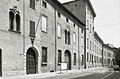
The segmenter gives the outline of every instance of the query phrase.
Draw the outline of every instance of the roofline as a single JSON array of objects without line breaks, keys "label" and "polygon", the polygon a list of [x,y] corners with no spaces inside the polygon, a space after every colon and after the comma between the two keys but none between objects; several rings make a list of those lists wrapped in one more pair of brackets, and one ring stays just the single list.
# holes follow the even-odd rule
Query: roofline
[{"label": "roofline", "polygon": [[[85,24],[80,20],[73,14],[66,8],[57,0],[45,0],[49,3],[52,4],[51,1],[63,10],[65,10],[63,11],[69,14],[69,15],[78,21],[84,26],[86,26],[86,24]],[[55,6],[54,8],[56,8]],[[84,30],[84,27],[83,28]]]},{"label": "roofline", "polygon": [[[88,1],[88,2],[90,6],[90,7],[92,10],[94,17],[96,17],[96,14],[94,9],[90,0],[85,0]],[[71,1],[63,3],[63,5],[71,3],[72,3],[80,0],[73,0],[75,1]]]},{"label": "roofline", "polygon": [[115,49],[106,44],[102,44],[108,48],[113,49],[111,50]]},{"label": "roofline", "polygon": [[96,16],[96,14],[92,4],[90,0],[87,0],[91,8],[94,15],[95,18]]},{"label": "roofline", "polygon": [[104,43],[102,39],[100,37],[97,32],[94,31],[94,36],[98,38],[102,43]]}]

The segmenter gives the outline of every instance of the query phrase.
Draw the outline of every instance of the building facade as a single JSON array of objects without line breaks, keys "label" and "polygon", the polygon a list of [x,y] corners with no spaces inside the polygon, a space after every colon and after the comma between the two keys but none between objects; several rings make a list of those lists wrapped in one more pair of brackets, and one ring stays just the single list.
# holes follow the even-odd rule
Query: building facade
[{"label": "building facade", "polygon": [[[38,74],[47,72],[51,72],[60,71],[61,62],[62,63],[67,63],[67,69],[70,70],[78,70],[87,68],[100,67],[102,66],[103,62],[107,61],[112,59],[113,53],[111,49],[109,50],[110,54],[110,56],[108,52],[103,53],[102,50],[105,51],[109,48],[104,45],[102,40],[99,36],[94,30],[94,19],[96,15],[91,3],[89,0],[78,0],[66,3],[62,5],[59,1],[55,0],[8,0],[6,1],[0,1],[0,34],[0,76],[14,76],[19,75],[34,74]],[[102,55],[105,53],[105,57]]]},{"label": "building facade", "polygon": [[97,33],[98,32],[94,32],[94,41],[93,48],[95,53],[94,57],[95,63],[95,67],[102,67],[102,61],[103,51],[102,53],[103,47],[103,41]]},{"label": "building facade", "polygon": [[[84,57],[85,59],[84,66],[85,64],[84,68],[91,68],[92,66],[92,59],[89,63],[87,60],[88,58],[89,60],[91,56],[92,58],[94,53],[92,50],[93,48],[90,46],[93,44],[94,40],[94,19],[96,16],[96,14],[94,10],[90,1],[91,0],[77,0],[69,2],[63,4],[63,6],[64,6],[70,11],[84,23],[86,24],[85,37],[85,53],[84,51],[85,56]],[[90,65],[91,63],[91,67]]]},{"label": "building facade", "polygon": [[103,66],[113,66],[114,65],[115,55],[114,54],[113,47],[108,44],[103,44]]},{"label": "building facade", "polygon": [[0,54],[1,52],[0,57],[1,61],[0,65],[1,76],[9,76],[18,75],[31,74],[35,74],[45,72],[51,72],[55,71],[60,70],[60,63],[63,62],[67,62],[68,64],[68,69],[71,70],[76,69],[80,69],[82,66],[84,61],[82,57],[84,53],[84,26],[85,24],[83,23],[64,7],[63,7],[61,3],[56,0],[9,0],[7,1],[0,1],[0,8],[1,6],[0,13],[0,17],[2,17],[0,20],[0,36],[3,38],[0,38],[0,50],[1,48]]}]

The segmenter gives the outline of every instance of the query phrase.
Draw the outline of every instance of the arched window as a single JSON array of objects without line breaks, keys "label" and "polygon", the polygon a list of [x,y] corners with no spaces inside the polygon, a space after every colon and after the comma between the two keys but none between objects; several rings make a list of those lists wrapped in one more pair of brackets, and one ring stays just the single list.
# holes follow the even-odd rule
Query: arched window
[{"label": "arched window", "polygon": [[20,33],[20,16],[18,11],[15,10],[17,9],[10,9],[9,16],[9,30],[13,32]]},{"label": "arched window", "polygon": [[68,44],[70,45],[71,40],[70,37],[70,31],[68,31]]},{"label": "arched window", "polygon": [[18,14],[16,14],[16,31],[19,32],[20,32],[20,15]]},{"label": "arched window", "polygon": [[67,30],[65,30],[65,44],[67,44],[67,37],[68,39],[67,34]]},{"label": "arched window", "polygon": [[9,22],[10,26],[10,30],[14,30],[14,14],[11,10],[9,13],[9,20],[10,24]]}]

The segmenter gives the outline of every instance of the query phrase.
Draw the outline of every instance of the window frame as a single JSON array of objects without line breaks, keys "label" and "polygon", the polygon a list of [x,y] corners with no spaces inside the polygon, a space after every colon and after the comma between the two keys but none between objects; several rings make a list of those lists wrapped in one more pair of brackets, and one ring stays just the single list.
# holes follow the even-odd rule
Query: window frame
[{"label": "window frame", "polygon": [[47,8],[47,2],[44,0],[42,0],[42,7]]},{"label": "window frame", "polygon": [[[60,38],[62,37],[62,29],[61,24],[58,23],[57,26],[57,37]],[[58,28],[59,25],[59,30]],[[61,33],[58,33],[59,32]],[[59,36],[59,34],[60,34],[60,35]]]},{"label": "window frame", "polygon": [[[46,66],[48,61],[48,51],[47,52],[48,48],[47,47],[44,47],[44,46],[42,47],[42,59],[41,59],[41,64],[42,64],[42,66]],[[44,55],[43,53],[45,53]],[[46,57],[44,58],[44,57]],[[47,58],[45,59],[45,58]],[[45,56],[44,56],[45,55]]]},{"label": "window frame", "polygon": [[76,41],[76,32],[73,32],[73,42],[75,45]]},{"label": "window frame", "polygon": [[[47,16],[42,14],[41,17],[41,28],[42,32],[48,33],[47,32],[48,28],[47,30],[48,26],[48,17]],[[45,28],[47,29],[43,30],[43,26],[42,23],[43,25],[42,17],[45,17],[46,19],[46,27]]]},{"label": "window frame", "polygon": [[[34,0],[30,0],[30,8],[34,9],[35,11],[35,5],[36,1]],[[33,4],[33,2],[34,2],[34,3]]]},{"label": "window frame", "polygon": [[[58,66],[61,65],[62,61],[62,51],[60,50],[58,50]],[[60,58],[60,59],[59,60],[59,58]]]},{"label": "window frame", "polygon": [[[35,37],[35,22],[31,20],[29,21],[30,23],[29,22],[30,26],[30,29],[29,36],[34,37]],[[32,26],[31,26],[33,23],[34,27]],[[33,30],[33,34],[32,32]],[[34,31],[33,29],[34,28]],[[32,30],[31,31],[31,29],[32,29]]]},{"label": "window frame", "polygon": [[77,63],[77,55],[78,54],[74,53],[74,58],[73,65],[75,65],[76,67]]}]

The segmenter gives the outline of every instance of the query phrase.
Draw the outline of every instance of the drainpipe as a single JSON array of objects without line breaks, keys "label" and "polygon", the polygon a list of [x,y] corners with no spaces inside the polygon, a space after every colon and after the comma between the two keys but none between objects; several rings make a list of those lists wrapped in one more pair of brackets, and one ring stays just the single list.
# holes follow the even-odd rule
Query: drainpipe
[{"label": "drainpipe", "polygon": [[56,9],[54,7],[55,12],[54,10],[54,15],[55,19],[54,17],[55,25],[55,73],[56,71],[56,67],[57,67],[56,63],[56,59],[57,47],[57,35],[56,28],[57,30],[56,25]]},{"label": "drainpipe", "polygon": [[86,69],[86,49],[87,51],[86,46],[86,27],[85,25],[84,32],[84,69]]},{"label": "drainpipe", "polygon": [[78,28],[78,70],[80,70],[80,49],[79,51],[80,47],[80,44],[79,41],[80,43],[79,34],[80,36],[79,31],[79,25]]},{"label": "drainpipe", "polygon": [[[25,53],[25,0],[23,0],[23,57]],[[24,70],[25,72],[25,69]],[[26,75],[26,72],[25,73]]]}]

